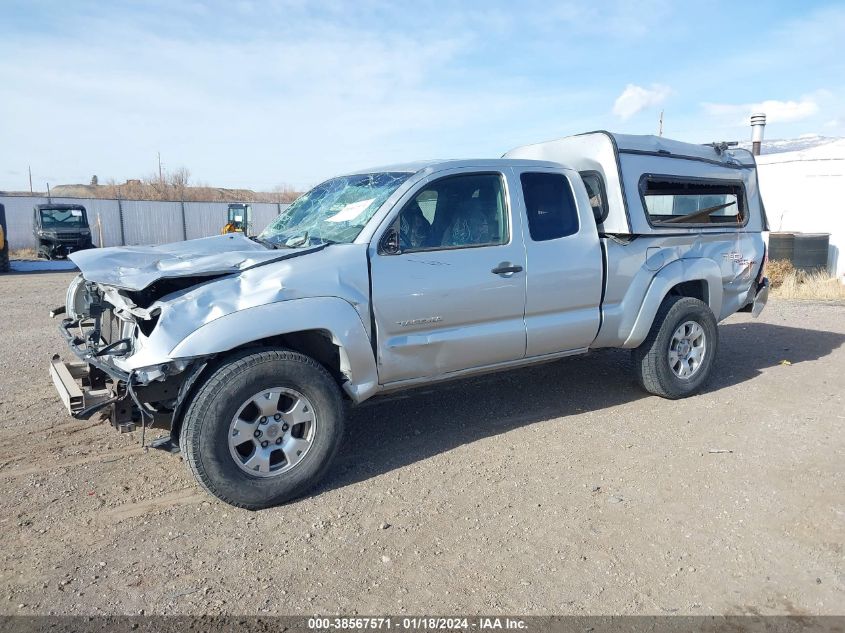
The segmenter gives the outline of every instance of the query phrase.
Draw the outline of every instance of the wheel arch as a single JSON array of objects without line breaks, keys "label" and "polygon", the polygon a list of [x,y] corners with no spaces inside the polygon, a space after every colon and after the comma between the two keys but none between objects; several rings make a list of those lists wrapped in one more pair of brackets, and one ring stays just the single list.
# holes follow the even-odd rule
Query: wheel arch
[{"label": "wheel arch", "polygon": [[169,354],[172,359],[221,356],[246,347],[284,347],[310,356],[325,366],[353,401],[360,402],[374,394],[378,386],[377,370],[368,332],[355,308],[345,300],[335,297],[316,297],[290,300],[262,305],[231,313],[205,324],[180,341]]},{"label": "wheel arch", "polygon": [[171,354],[172,358],[197,358],[185,377],[171,421],[171,438],[177,443],[187,405],[205,380],[231,356],[249,348],[282,348],[296,351],[312,358],[326,368],[349,399],[357,403],[371,397],[378,388],[377,371],[367,332],[357,312],[351,304],[339,298],[323,297],[284,301],[235,312],[215,320],[197,329],[174,348]]},{"label": "wheel arch", "polygon": [[641,305],[631,331],[622,348],[635,348],[644,341],[665,298],[670,295],[692,297],[705,302],[718,320],[722,307],[722,283],[720,270],[716,263],[709,259],[700,258],[677,260],[662,268],[652,279]]}]

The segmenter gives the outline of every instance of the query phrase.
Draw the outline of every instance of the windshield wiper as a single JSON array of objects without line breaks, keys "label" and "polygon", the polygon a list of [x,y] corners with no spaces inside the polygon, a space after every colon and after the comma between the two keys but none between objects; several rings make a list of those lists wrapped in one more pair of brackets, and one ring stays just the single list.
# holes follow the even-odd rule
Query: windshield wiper
[{"label": "windshield wiper", "polygon": [[284,242],[283,246],[290,248],[295,248],[300,247],[308,243],[309,236],[309,232],[307,230],[303,235],[296,237],[290,238]]},{"label": "windshield wiper", "polygon": [[250,239],[270,249],[276,249],[280,247],[273,242],[259,236],[251,236]]},{"label": "windshield wiper", "polygon": [[311,240],[314,240],[314,245],[330,245],[339,243],[338,241],[327,238],[319,237],[311,237],[307,231],[302,235],[296,236],[277,242],[272,242],[264,238],[252,238],[269,247],[277,249],[282,248],[298,248],[311,245]]}]

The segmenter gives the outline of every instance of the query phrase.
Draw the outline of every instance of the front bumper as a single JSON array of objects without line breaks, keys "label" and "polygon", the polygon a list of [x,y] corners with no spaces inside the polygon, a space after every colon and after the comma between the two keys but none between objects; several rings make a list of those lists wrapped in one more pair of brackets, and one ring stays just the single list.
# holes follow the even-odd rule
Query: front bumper
[{"label": "front bumper", "polygon": [[[108,359],[101,356],[108,346],[94,351],[85,342],[70,330],[79,325],[78,321],[66,319],[60,324],[59,329],[67,343],[69,348],[79,360],[71,362],[63,362],[58,355],[54,355],[49,366],[49,371],[58,395],[71,416],[78,419],[88,419],[95,413],[113,404],[123,402],[122,409],[131,411],[131,406],[126,402],[127,396],[126,387],[129,383],[130,375],[114,366]],[[111,412],[114,424],[114,406]]]},{"label": "front bumper", "polygon": [[53,383],[65,407],[72,416],[79,419],[86,419],[98,411],[117,400],[111,389],[106,387],[99,389],[93,388],[89,365],[81,362],[73,362],[67,363],[61,360],[58,355],[54,355],[51,361],[49,369]]},{"label": "front bumper", "polygon": [[93,248],[93,243],[90,237],[77,240],[64,240],[47,237],[40,237],[39,241],[41,249],[47,253],[52,257],[66,257],[75,252]]},{"label": "front bumper", "polygon": [[[137,373],[124,371],[114,364],[112,356],[125,354],[130,341],[124,339],[94,347],[71,330],[79,327],[79,321],[64,319],[58,328],[78,361],[64,362],[56,355],[52,358],[49,369],[55,387],[61,400],[72,417],[86,420],[99,411],[107,412],[112,426],[121,432],[132,432],[140,425],[146,427],[169,428],[176,408],[186,393],[181,389],[186,374],[182,373],[167,376],[147,383],[141,383]],[[204,368],[204,362],[196,366]]]}]

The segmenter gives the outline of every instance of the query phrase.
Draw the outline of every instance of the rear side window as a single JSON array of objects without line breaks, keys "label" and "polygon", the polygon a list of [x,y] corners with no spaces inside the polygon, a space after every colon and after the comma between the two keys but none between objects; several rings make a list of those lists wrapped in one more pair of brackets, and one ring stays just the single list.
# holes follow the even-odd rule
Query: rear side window
[{"label": "rear side window", "polygon": [[574,234],[578,231],[578,217],[573,194],[567,178],[561,174],[549,173],[524,173],[520,176],[531,238],[534,241],[546,241]]},{"label": "rear side window", "polygon": [[743,225],[746,217],[744,190],[741,183],[730,181],[703,180],[647,175],[640,180],[640,190],[650,223],[656,226],[669,226],[680,225],[684,226]]}]

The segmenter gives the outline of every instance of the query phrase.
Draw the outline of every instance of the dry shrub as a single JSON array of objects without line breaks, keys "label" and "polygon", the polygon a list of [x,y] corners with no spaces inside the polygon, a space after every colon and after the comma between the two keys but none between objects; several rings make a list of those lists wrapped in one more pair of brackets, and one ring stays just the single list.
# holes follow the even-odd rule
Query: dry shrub
[{"label": "dry shrub", "polygon": [[37,254],[34,248],[24,248],[20,249],[11,250],[9,254],[9,258],[13,260],[33,260],[37,259]]},{"label": "dry shrub", "polygon": [[191,183],[191,174],[187,168],[181,167],[174,170],[152,174],[140,179],[129,179],[121,184],[113,180],[101,185],[98,179],[92,178],[91,185],[76,184],[60,185],[53,187],[53,196],[64,197],[163,201],[250,202],[290,203],[301,194],[289,185],[280,185],[274,188],[272,192],[258,192],[247,189],[231,189],[215,187],[200,183]]},{"label": "dry shrub", "polygon": [[769,260],[766,265],[765,274],[769,279],[772,288],[777,288],[781,286],[787,277],[794,275],[795,270],[790,260]]},{"label": "dry shrub", "polygon": [[845,286],[838,278],[829,276],[826,271],[820,270],[811,272],[797,271],[793,269],[783,277],[779,287],[774,288],[771,296],[786,299],[845,301]]}]

